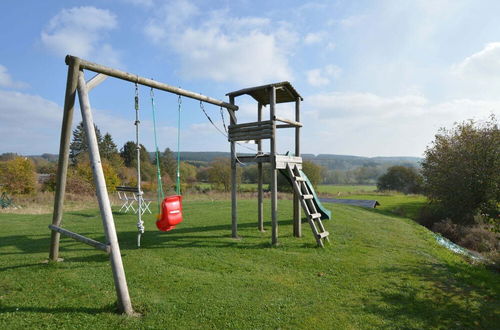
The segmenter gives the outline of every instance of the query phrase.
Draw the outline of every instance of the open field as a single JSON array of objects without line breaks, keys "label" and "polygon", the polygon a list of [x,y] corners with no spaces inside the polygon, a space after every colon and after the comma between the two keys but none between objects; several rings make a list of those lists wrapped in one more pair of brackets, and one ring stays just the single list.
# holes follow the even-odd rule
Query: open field
[{"label": "open field", "polygon": [[[427,328],[495,328],[499,321],[499,276],[480,266],[474,266],[436,244],[429,231],[407,219],[349,206],[328,204],[333,210],[334,220],[325,223],[331,234],[331,244],[324,249],[317,249],[307,224],[303,226],[304,238],[298,239],[291,237],[291,200],[279,200],[280,234],[280,247],[270,247],[270,230],[262,234],[255,229],[256,207],[255,200],[241,200],[239,204],[241,241],[230,239],[230,201],[197,201],[185,202],[185,222],[171,233],[156,232],[151,215],[146,222],[147,231],[141,250],[135,247],[135,217],[116,213],[115,218],[131,295],[135,309],[144,315],[138,319],[114,314],[115,294],[107,255],[64,237],[61,246],[61,255],[66,261],[56,264],[44,264],[48,248],[50,215],[22,215],[0,214],[0,325],[4,328],[164,328]],[[97,210],[69,211],[64,218],[65,227],[99,240],[104,240]]]},{"label": "open field", "polygon": [[374,185],[327,185],[323,184],[315,187],[317,193],[337,195],[341,195],[359,193],[373,192],[378,188]]}]

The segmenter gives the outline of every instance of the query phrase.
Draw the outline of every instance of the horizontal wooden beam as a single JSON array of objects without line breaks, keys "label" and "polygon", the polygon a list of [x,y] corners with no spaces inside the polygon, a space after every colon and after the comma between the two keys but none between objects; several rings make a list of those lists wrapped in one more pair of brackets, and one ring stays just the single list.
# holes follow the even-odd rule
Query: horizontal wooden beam
[{"label": "horizontal wooden beam", "polygon": [[249,127],[258,126],[262,126],[272,124],[272,121],[270,120],[266,120],[268,121],[252,122],[239,124],[231,125],[228,128],[229,130],[234,129]]},{"label": "horizontal wooden beam", "polygon": [[270,162],[270,157],[269,155],[265,155],[263,156],[238,156],[237,158],[242,162],[252,162],[261,163]]},{"label": "horizontal wooden beam", "polygon": [[102,243],[81,235],[62,228],[51,224],[51,225],[47,226],[52,230],[58,232],[63,235],[71,238],[75,240],[86,244],[103,251],[109,254],[110,252],[110,246],[106,244]]},{"label": "horizontal wooden beam", "polygon": [[266,124],[268,125],[257,126],[238,128],[233,128],[228,130],[229,134],[246,133],[251,133],[258,132],[266,130],[272,130],[272,125],[270,124]]},{"label": "horizontal wooden beam", "polygon": [[71,55],[67,55],[65,60],[67,65],[68,65],[78,59],[80,64],[80,69],[84,69],[121,79],[160,90],[166,91],[172,93],[190,98],[223,107],[234,111],[238,110],[238,106],[219,100],[197,93],[172,86],[133,74],[87,61]]},{"label": "horizontal wooden beam", "polygon": [[232,135],[229,136],[229,141],[243,141],[254,140],[271,139],[272,137],[272,131],[268,132],[266,132],[257,134],[239,135],[234,136]]},{"label": "horizontal wooden beam", "polygon": [[303,126],[302,123],[287,119],[274,116],[274,120],[289,124],[294,126],[295,127],[301,127]]},{"label": "horizontal wooden beam", "polygon": [[[265,129],[263,130],[254,131],[248,132],[229,132],[229,138],[245,136],[251,137],[254,136],[265,135],[272,134],[272,129]],[[250,138],[247,140],[251,140],[254,138]]]}]

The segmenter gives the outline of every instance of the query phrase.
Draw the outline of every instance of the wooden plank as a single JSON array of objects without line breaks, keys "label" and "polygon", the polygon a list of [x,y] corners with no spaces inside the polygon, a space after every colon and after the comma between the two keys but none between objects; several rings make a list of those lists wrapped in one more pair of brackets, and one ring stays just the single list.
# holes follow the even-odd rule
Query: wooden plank
[{"label": "wooden plank", "polygon": [[259,132],[265,130],[272,130],[272,124],[266,124],[268,125],[255,126],[251,127],[241,128],[232,129],[228,130],[229,134],[245,133],[254,132]]},{"label": "wooden plank", "polygon": [[228,127],[228,131],[229,130],[237,128],[241,128],[255,126],[260,126],[270,124],[274,123],[273,122],[272,120],[269,120],[265,121],[257,122],[253,122],[238,124],[232,124]]},{"label": "wooden plank", "polygon": [[264,135],[269,135],[273,133],[272,129],[265,129],[267,130],[263,130],[252,132],[230,133],[228,137],[230,140],[234,138],[239,138],[243,137],[243,138],[247,137],[246,140],[255,140]]},{"label": "wooden plank", "polygon": [[117,236],[114,222],[101,161],[99,153],[99,149],[87,91],[84,74],[81,70],[78,75],[78,85],[77,89],[84,127],[87,138],[91,167],[93,171],[94,182],[96,187],[96,193],[99,204],[100,212],[106,238],[110,246],[110,261],[117,295],[119,311],[128,315],[135,315],[132,307],[127,284],[122,260]]},{"label": "wooden plank", "polygon": [[279,117],[276,117],[275,115],[274,120],[286,123],[295,127],[301,127],[303,126],[302,123],[298,122],[292,120]]},{"label": "wooden plank", "polygon": [[[62,124],[61,130],[59,154],[53,213],[52,224],[56,226],[60,226],[62,219],[65,191],[66,191],[67,174],[69,159],[69,149],[72,132],[72,125],[76,91],[78,82],[79,64],[79,59],[74,59],[68,63],[68,68]],[[51,241],[49,255],[49,261],[57,261],[59,257],[59,245],[60,233],[53,231],[51,233]]]},{"label": "wooden plank", "polygon": [[233,137],[229,138],[230,143],[231,142],[236,141],[246,141],[253,140],[257,141],[266,139],[270,139],[272,138],[272,134],[270,132],[269,134],[254,136],[249,136]]},{"label": "wooden plank", "polygon": [[49,225],[48,227],[53,231],[55,231],[63,235],[74,239],[75,240],[91,246],[95,248],[103,251],[107,253],[110,253],[110,246],[106,244],[97,241],[79,234],[75,233],[60,227],[53,225]]},{"label": "wooden plank", "polygon": [[277,162],[285,162],[293,164],[302,164],[303,160],[302,161],[302,157],[298,157],[285,155],[276,155],[275,157]]},{"label": "wooden plank", "polygon": [[238,156],[238,159],[243,162],[254,162],[260,164],[268,162],[270,162],[270,158],[269,155],[265,155],[267,156],[257,156],[259,157],[253,156]]},{"label": "wooden plank", "polygon": [[[94,72],[103,74],[142,85],[165,91],[215,105],[223,107],[227,109],[238,110],[238,107],[233,104],[229,104],[225,102],[197,93],[172,86],[133,74],[94,63],[81,59],[79,59],[81,69],[86,69]],[[68,65],[78,58],[67,54],[66,58],[66,62]]]}]

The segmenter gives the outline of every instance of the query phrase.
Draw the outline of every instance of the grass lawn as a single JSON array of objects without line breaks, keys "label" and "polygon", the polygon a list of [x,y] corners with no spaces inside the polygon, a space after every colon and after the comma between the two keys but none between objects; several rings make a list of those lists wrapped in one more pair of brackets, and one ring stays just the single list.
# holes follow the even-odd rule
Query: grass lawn
[{"label": "grass lawn", "polygon": [[346,194],[362,193],[371,192],[375,191],[378,188],[374,185],[330,185],[323,184],[314,187],[317,193],[340,195],[344,196]]},{"label": "grass lawn", "polygon": [[[134,215],[115,214],[115,219],[133,306],[144,316],[135,318],[115,314],[115,294],[109,261],[106,254],[64,237],[61,244],[62,263],[44,264],[48,252],[50,215],[24,215],[0,214],[0,326],[5,329],[38,328],[90,328],[95,329],[138,328],[290,328],[353,329],[392,328],[418,329],[437,328],[442,329],[499,328],[499,276],[482,267],[468,264],[458,256],[437,245],[429,231],[408,219],[346,205],[326,204],[333,210],[334,220],[324,222],[331,235],[331,244],[323,249],[317,249],[307,224],[303,226],[304,238],[292,238],[291,201],[279,200],[280,243],[278,247],[270,247],[270,230],[262,234],[256,230],[256,201],[240,200],[239,207],[241,240],[230,239],[230,201],[185,201],[184,223],[170,233],[155,232],[153,216],[148,217],[142,249],[135,248],[136,232]],[[102,228],[97,209],[65,213],[64,227],[99,240],[103,240]],[[267,219],[270,206],[266,204]]]}]

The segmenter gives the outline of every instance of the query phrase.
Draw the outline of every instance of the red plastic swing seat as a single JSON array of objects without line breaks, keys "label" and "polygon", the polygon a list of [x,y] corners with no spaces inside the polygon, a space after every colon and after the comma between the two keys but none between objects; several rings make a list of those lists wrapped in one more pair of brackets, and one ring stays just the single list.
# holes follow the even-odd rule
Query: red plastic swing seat
[{"label": "red plastic swing seat", "polygon": [[175,228],[175,226],[183,221],[182,214],[182,196],[179,195],[167,196],[162,202],[161,207],[161,213],[158,217],[156,224],[157,228],[161,231],[169,231]]}]

